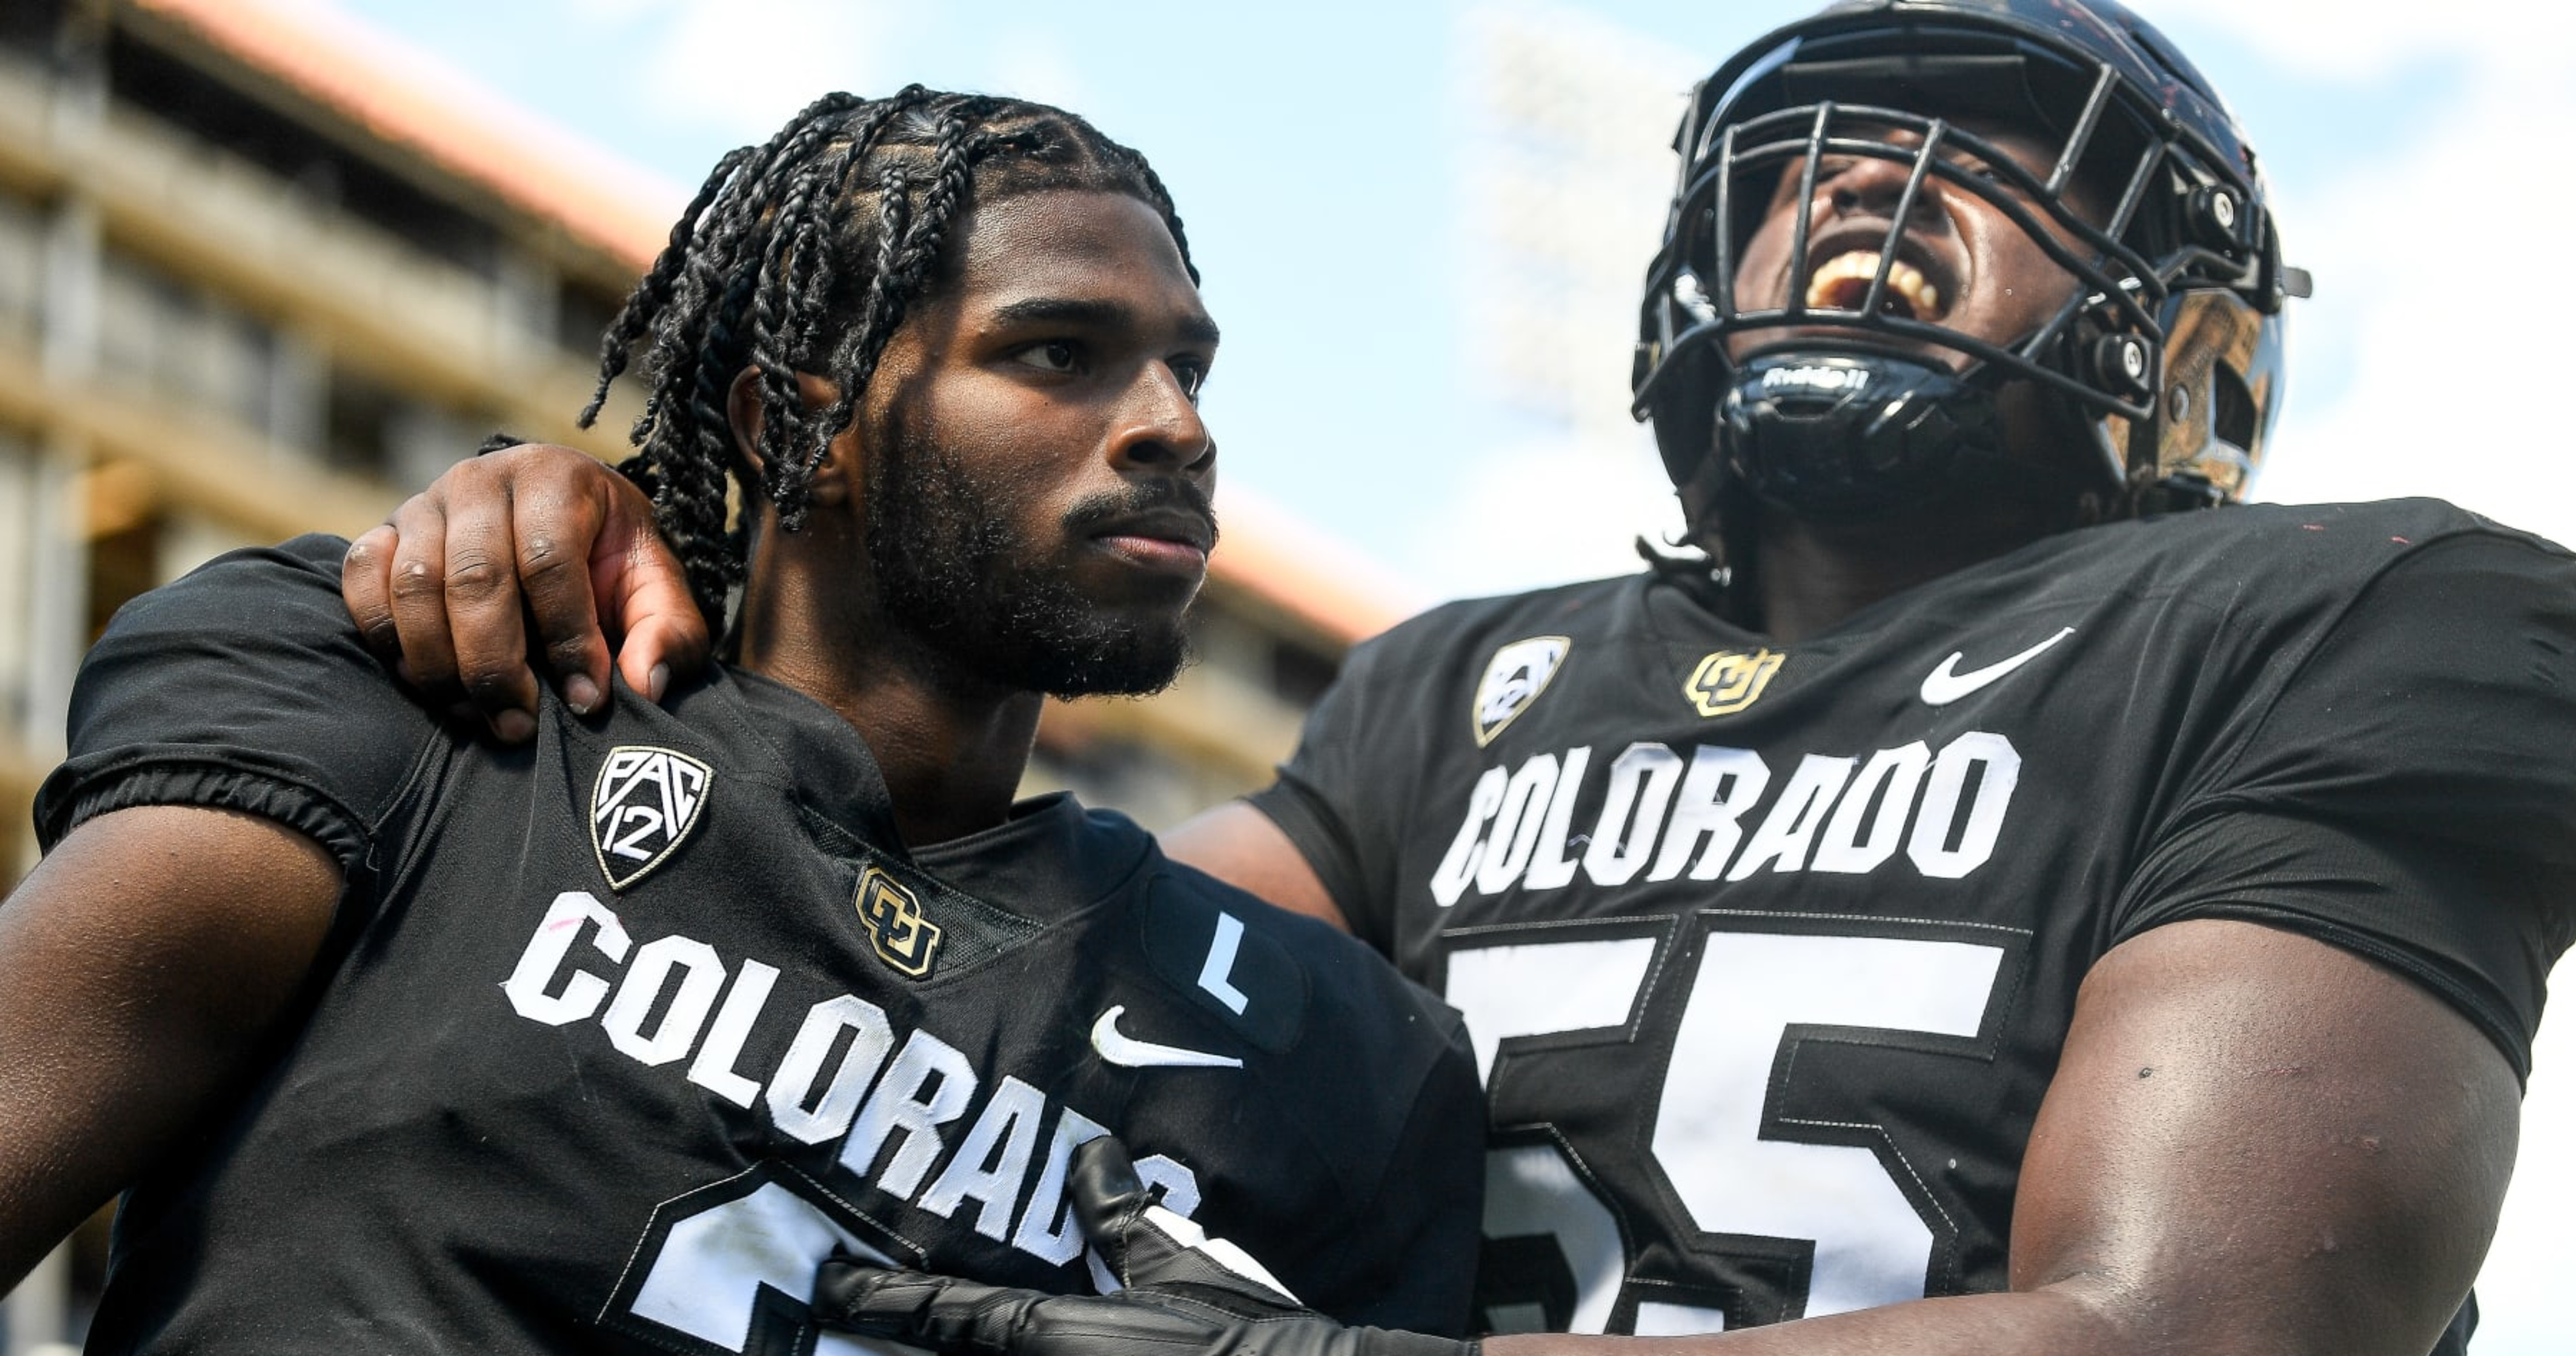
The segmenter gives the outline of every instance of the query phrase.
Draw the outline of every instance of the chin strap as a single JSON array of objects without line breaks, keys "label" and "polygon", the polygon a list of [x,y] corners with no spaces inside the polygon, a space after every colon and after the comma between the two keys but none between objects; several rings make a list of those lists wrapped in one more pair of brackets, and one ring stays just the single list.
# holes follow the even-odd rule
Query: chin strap
[{"label": "chin strap", "polygon": [[1953,472],[2004,459],[1993,397],[1944,369],[1905,358],[1870,354],[1792,352],[1757,356],[1736,369],[1717,411],[1717,444],[1731,471],[1753,494],[1808,518],[1863,519],[1942,497],[1954,487]]},{"label": "chin strap", "polygon": [[2067,468],[2012,457],[2006,450],[1996,395],[1983,384],[1941,366],[1891,354],[1830,351],[1769,353],[1748,359],[1736,369],[1716,412],[1717,457],[1734,487],[1813,522],[1859,522],[1946,501],[2005,500],[2056,510],[2063,505],[2070,523],[2085,517],[2086,479]]}]

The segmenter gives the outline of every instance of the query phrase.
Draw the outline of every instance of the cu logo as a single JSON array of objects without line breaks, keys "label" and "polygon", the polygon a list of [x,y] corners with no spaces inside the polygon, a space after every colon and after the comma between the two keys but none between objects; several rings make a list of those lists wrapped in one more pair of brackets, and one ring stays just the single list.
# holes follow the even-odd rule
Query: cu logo
[{"label": "cu logo", "polygon": [[1699,714],[1711,718],[1739,712],[1757,701],[1786,656],[1763,648],[1750,654],[1722,650],[1703,657],[1686,685],[1686,692]]},{"label": "cu logo", "polygon": [[864,873],[855,898],[856,911],[882,960],[899,972],[914,979],[926,977],[931,968],[942,930],[924,916],[915,894],[872,865]]}]

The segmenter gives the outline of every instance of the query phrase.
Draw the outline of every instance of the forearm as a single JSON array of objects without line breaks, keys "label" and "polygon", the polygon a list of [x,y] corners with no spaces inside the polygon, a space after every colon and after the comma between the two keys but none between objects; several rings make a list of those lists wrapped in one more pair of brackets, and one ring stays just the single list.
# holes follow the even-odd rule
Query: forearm
[{"label": "forearm", "polygon": [[1244,801],[1232,801],[1210,808],[1158,835],[1167,855],[1285,909],[1315,917],[1349,932],[1350,925],[1313,867],[1291,839],[1265,814]]},{"label": "forearm", "polygon": [[[1790,1323],[1688,1337],[1646,1338],[1542,1334],[1489,1338],[1481,1345],[1486,1356],[1673,1356],[2015,1356],[2120,1356],[2165,1350],[2139,1325],[2122,1319],[2110,1301],[2074,1287],[2053,1287],[2029,1292],[1936,1298]],[[2194,1356],[2217,1356],[2229,1347],[2193,1347]]]},{"label": "forearm", "polygon": [[[0,1160],[0,1295],[5,1295],[64,1237],[89,1213],[77,1201],[88,1195],[102,1201],[110,1194],[74,1180],[80,1164],[57,1153],[31,1154],[13,1146]],[[0,1118],[0,1134],[12,1133],[15,1129]],[[0,1088],[0,1096],[11,1095]]]},{"label": "forearm", "polygon": [[[196,1079],[173,1080],[148,1095],[106,1101],[98,1098],[58,1100],[50,1087],[52,1073],[77,1074],[75,1069],[32,1070],[15,1057],[0,1057],[0,1293],[5,1293],[81,1223],[133,1181],[163,1147],[185,1132],[201,1099]],[[13,1043],[21,1028],[0,1020],[0,1043]]]},{"label": "forearm", "polygon": [[341,883],[337,867],[316,844],[267,821],[218,810],[150,806],[108,814],[74,832],[0,907],[0,1291],[4,1291],[64,1236],[200,1122],[206,1107],[238,1084],[293,1001],[327,928]]},{"label": "forearm", "polygon": [[[1623,1356],[1707,1351],[1715,1356],[2180,1356],[2420,1356],[2434,1348],[2477,1273],[2514,1157],[2518,1089],[2509,1063],[2467,1019],[2410,982],[2324,942],[2240,922],[2168,924],[2118,948],[2087,977],[2053,1083],[2023,1154],[2010,1242],[2010,1292],[1920,1300],[1746,1331],[1671,1338],[1516,1336],[1486,1340],[1486,1356]],[[1158,1291],[1142,1277],[1111,1298],[1062,1297],[854,1266],[836,1318],[851,1329],[987,1356],[1105,1356],[1141,1349],[1249,1356],[1464,1356],[1465,1344],[1344,1325],[1252,1294],[1237,1311],[1209,1311],[1202,1280]]]},{"label": "forearm", "polygon": [[[2200,921],[2157,929],[2115,951],[2090,976],[2055,1080],[2024,1155],[2012,1235],[2012,1293],[1928,1300],[1669,1345],[1731,1356],[1986,1353],[2260,1353],[2264,1356],[2419,1356],[2431,1348],[2476,1275],[2514,1157],[2518,1089],[2504,1059],[2464,1019],[2417,986],[2323,942],[2244,924]],[[1493,1356],[1579,1351],[1606,1339],[1516,1338],[1491,1341]]]},{"label": "forearm", "polygon": [[[175,1089],[166,1082],[136,1098],[113,1096],[92,1077],[94,1062],[116,1063],[137,1044],[110,1012],[63,1032],[67,975],[60,967],[8,965],[0,968],[0,1293],[4,1293],[93,1211],[115,1195],[149,1156],[144,1146],[161,1141],[183,1117],[166,1105]],[[29,951],[35,921],[25,907],[0,910],[0,960],[14,962]]]}]

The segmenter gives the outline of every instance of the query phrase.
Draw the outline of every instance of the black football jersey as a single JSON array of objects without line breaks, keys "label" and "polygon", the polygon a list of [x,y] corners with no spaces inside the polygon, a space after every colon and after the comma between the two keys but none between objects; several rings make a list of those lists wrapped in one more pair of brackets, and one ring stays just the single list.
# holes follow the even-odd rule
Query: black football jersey
[{"label": "black football jersey", "polygon": [[1665,1333],[1742,1327],[1935,1295],[2003,1290],[2017,1167],[2088,967],[2127,937],[2180,918],[2249,919],[2325,939],[2395,968],[2457,1007],[2525,1072],[2548,967],[2569,941],[2576,886],[2576,563],[2561,549],[2430,501],[2342,507],[2252,507],[2075,531],[1885,600],[1821,635],[1787,645],[1727,624],[1691,585],[1651,574],[1441,607],[1357,651],[1262,807],[1300,846],[1359,931],[1466,1015],[1491,1103],[1483,1319],[1496,1328]]},{"label": "black football jersey", "polygon": [[223,560],[124,608],[85,666],[73,709],[73,757],[45,786],[38,813],[49,842],[89,816],[144,802],[223,805],[275,817],[329,847],[349,881],[305,1014],[262,1079],[125,1199],[91,1352],[849,1352],[874,1349],[804,1322],[816,1263],[838,1251],[1061,1292],[1106,1282],[1065,1208],[1064,1175],[1075,1144],[1114,1131],[1175,1208],[1251,1251],[1305,1301],[1360,1322],[1456,1329],[1466,1322],[1476,1244],[1482,1116],[1470,1054],[1454,1014],[1349,939],[1173,864],[1128,820],[1044,797],[992,831],[907,854],[865,744],[826,708],[759,676],[723,670],[657,708],[627,693],[604,718],[576,719],[549,698],[533,745],[508,750],[452,736],[411,706],[357,646],[336,593],[341,541],[308,538]]}]

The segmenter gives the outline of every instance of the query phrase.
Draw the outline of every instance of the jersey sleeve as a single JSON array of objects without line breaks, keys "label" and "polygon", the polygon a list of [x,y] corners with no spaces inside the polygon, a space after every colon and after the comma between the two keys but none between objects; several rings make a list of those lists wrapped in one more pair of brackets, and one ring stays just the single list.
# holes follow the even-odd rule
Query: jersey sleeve
[{"label": "jersey sleeve", "polygon": [[1141,948],[1171,1005],[1146,1027],[1178,1034],[1202,1028],[1206,1048],[1239,1056],[1246,1076],[1238,1081],[1172,1080],[1131,1109],[1151,1119],[1147,1147],[1159,1140],[1209,1170],[1200,1221],[1250,1251],[1306,1305],[1347,1323],[1448,1334],[1462,1333],[1469,1318],[1480,1246],[1486,1117],[1471,1044],[1457,1012],[1342,932],[1316,919],[1279,910],[1188,867],[1159,872],[1140,931]]},{"label": "jersey sleeve", "polygon": [[1389,981],[1414,992],[1402,1001],[1407,1035],[1429,1051],[1374,1195],[1353,1218],[1344,1236],[1360,1244],[1327,1311],[1348,1322],[1452,1336],[1465,1335],[1470,1325],[1480,1251],[1487,1117],[1466,1028],[1451,1009],[1404,980]]},{"label": "jersey sleeve", "polygon": [[2377,575],[2338,617],[2259,656],[2268,696],[2252,701],[2130,879],[2113,940],[2187,917],[2233,917],[2301,931],[2390,965],[2456,1006],[2526,1075],[2548,970],[2576,932],[2576,559],[2533,539],[2479,530],[2428,543]]},{"label": "jersey sleeve", "polygon": [[144,805],[189,805],[231,809],[267,817],[320,843],[350,876],[370,864],[376,827],[398,796],[428,742],[443,737],[434,719],[397,689],[363,645],[339,597],[339,563],[347,544],[336,537],[304,536],[282,546],[229,554],[121,608],[82,664],[70,705],[67,760],[45,780],[34,807],[40,841],[49,849],[80,824],[103,813]]},{"label": "jersey sleeve", "polygon": [[1401,771],[1408,763],[1400,746],[1415,736],[1387,713],[1387,698],[1401,668],[1392,657],[1406,633],[1403,629],[1353,648],[1338,677],[1307,717],[1297,748],[1272,785],[1245,798],[1280,828],[1306,859],[1357,935],[1384,954],[1393,954],[1394,930],[1389,904],[1396,894],[1392,881],[1397,844],[1391,829],[1406,820],[1403,811],[1412,781]]}]

